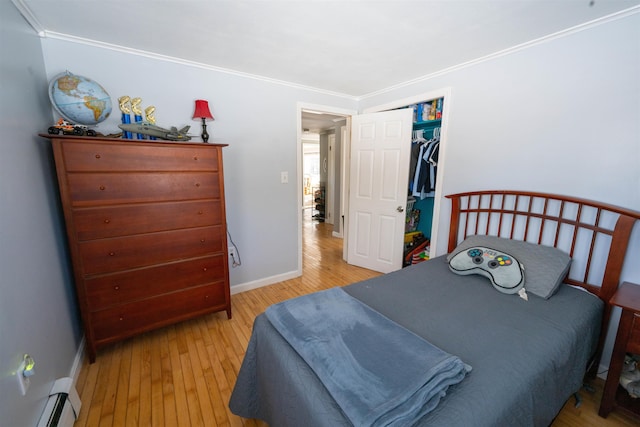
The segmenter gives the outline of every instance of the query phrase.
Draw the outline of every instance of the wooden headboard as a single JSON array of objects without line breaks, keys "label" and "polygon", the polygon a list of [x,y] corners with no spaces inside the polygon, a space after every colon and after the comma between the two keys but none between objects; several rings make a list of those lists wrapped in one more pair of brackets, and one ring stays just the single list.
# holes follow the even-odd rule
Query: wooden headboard
[{"label": "wooden headboard", "polygon": [[466,237],[473,234],[492,235],[556,247],[568,253],[572,258],[572,265],[566,283],[583,287],[608,302],[618,286],[625,255],[635,221],[640,220],[640,212],[578,198],[543,193],[499,190],[462,193],[445,196],[452,200],[452,209],[448,248],[449,253]]},{"label": "wooden headboard", "polygon": [[640,217],[640,212],[606,204],[573,197],[533,192],[497,190],[461,193],[445,196],[452,200],[452,207],[448,246],[449,253],[466,237],[473,234],[492,235],[556,247],[568,253],[573,260],[566,282],[587,289],[605,302],[599,349],[596,359],[598,364],[611,312],[609,301],[618,287],[624,261],[634,224]]}]

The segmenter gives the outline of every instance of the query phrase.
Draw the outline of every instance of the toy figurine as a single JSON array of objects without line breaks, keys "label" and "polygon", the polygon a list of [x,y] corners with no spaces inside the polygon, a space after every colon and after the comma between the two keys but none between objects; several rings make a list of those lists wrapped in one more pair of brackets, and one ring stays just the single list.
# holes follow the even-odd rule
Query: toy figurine
[{"label": "toy figurine", "polygon": [[158,137],[161,139],[175,141],[188,141],[192,138],[187,133],[190,127],[191,126],[185,126],[180,129],[174,126],[170,128],[164,128],[144,122],[131,124],[122,124],[118,125],[123,131],[140,133],[146,135]]},{"label": "toy figurine", "polygon": [[[155,113],[155,106],[150,106],[145,109],[145,112],[146,120],[149,124],[154,125],[156,124]],[[149,139],[153,140],[157,140],[156,136],[149,135]]]},{"label": "toy figurine", "polygon": [[[131,123],[130,112],[131,112],[130,107],[130,96],[123,96],[119,98],[118,97],[119,107],[122,113],[121,118],[121,122],[126,125]],[[133,134],[129,131],[123,131],[123,139],[131,139]]]},{"label": "toy figurine", "polygon": [[[131,110],[133,110],[135,123],[141,123],[142,121],[142,111],[140,105],[142,101],[141,97],[136,97],[131,99]],[[138,140],[139,139],[145,139],[143,134],[137,133],[136,135]]]}]

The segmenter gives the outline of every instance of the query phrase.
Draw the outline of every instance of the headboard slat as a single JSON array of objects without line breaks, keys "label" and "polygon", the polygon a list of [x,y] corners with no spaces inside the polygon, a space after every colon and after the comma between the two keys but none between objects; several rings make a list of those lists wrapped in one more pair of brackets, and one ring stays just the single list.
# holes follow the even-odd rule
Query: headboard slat
[{"label": "headboard slat", "polygon": [[[596,243],[596,238],[598,237],[598,233],[594,232],[591,235],[591,239],[587,262],[585,270],[585,274],[583,280],[584,284],[589,282],[589,276],[591,265],[593,258],[594,250]],[[600,229],[599,226],[601,215],[601,209],[598,209],[596,214],[595,225],[596,229]],[[612,234],[612,230],[610,233],[607,229],[607,233],[603,231],[604,234]]]}]

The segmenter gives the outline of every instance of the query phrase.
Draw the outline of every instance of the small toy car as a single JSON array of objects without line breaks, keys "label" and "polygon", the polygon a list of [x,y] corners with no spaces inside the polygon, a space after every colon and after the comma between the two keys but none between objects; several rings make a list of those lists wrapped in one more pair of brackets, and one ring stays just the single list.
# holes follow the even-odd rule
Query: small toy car
[{"label": "small toy car", "polygon": [[48,133],[54,135],[59,135],[61,132],[63,135],[90,136],[96,136],[96,132],[84,125],[76,125],[72,124],[65,120],[64,121],[61,117],[56,124],[48,128]]}]

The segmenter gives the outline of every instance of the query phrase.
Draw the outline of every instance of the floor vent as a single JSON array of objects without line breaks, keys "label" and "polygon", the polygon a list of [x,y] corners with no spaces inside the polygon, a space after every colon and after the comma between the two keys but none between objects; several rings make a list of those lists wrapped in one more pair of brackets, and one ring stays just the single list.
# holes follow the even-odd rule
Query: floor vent
[{"label": "floor vent", "polygon": [[43,413],[37,427],[73,427],[79,413],[81,405],[80,399],[74,387],[72,378],[65,377],[55,381],[51,391]]}]

